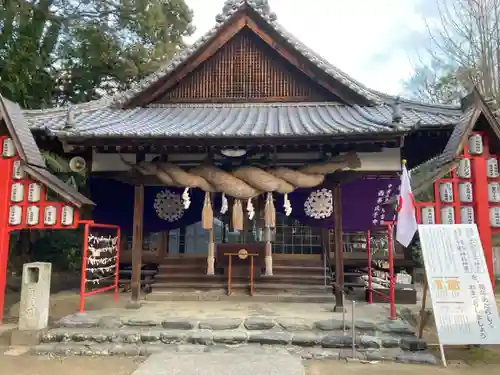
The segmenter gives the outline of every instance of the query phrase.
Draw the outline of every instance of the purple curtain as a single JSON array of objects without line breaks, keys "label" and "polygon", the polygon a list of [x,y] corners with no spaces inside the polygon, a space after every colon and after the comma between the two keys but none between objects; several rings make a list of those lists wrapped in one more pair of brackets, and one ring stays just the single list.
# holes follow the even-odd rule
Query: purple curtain
[{"label": "purple curtain", "polygon": [[[384,220],[394,220],[394,207],[381,206],[387,199],[397,193],[400,181],[398,176],[379,176],[377,177],[366,177],[342,185],[342,196],[343,230],[347,232],[365,231],[379,225]],[[158,232],[171,230],[190,225],[200,221],[204,198],[204,194],[200,189],[189,189],[191,204],[189,208],[185,209],[182,204],[182,194],[184,189],[178,188],[150,186],[144,188],[144,232]],[[93,217],[96,222],[119,225],[125,233],[132,233],[134,190],[134,186],[110,179],[98,178],[91,178],[89,182],[91,195],[96,205],[93,211]],[[310,189],[299,189],[288,195],[292,208],[291,217],[309,226],[330,228],[334,228],[333,199],[333,191],[325,185]],[[273,194],[277,211],[283,213],[284,196],[280,194]],[[221,200],[221,194],[217,194],[214,200],[214,214],[220,210]],[[243,202],[244,208],[247,203]]]},{"label": "purple curtain", "polygon": [[[343,230],[347,232],[365,231],[381,224],[384,221],[394,220],[394,206],[381,205],[388,199],[398,192],[400,181],[399,176],[373,176],[342,184],[342,198]],[[333,209],[333,191],[325,185],[309,189],[299,189],[288,195],[292,208],[291,217],[309,226],[331,228],[335,227]],[[279,212],[284,213],[284,195],[276,195],[276,207]]]}]

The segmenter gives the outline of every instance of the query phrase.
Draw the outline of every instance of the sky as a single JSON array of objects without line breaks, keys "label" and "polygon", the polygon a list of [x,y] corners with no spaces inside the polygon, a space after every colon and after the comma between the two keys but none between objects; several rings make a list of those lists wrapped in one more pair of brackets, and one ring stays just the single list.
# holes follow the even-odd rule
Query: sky
[{"label": "sky", "polygon": [[[395,95],[404,93],[402,83],[410,77],[418,61],[417,51],[427,39],[427,31],[424,16],[430,3],[437,0],[269,0],[270,8],[277,14],[278,22],[308,46],[346,73],[370,88]],[[191,43],[215,25],[215,15],[221,12],[225,0],[185,0],[194,12],[195,34],[187,40]]]}]

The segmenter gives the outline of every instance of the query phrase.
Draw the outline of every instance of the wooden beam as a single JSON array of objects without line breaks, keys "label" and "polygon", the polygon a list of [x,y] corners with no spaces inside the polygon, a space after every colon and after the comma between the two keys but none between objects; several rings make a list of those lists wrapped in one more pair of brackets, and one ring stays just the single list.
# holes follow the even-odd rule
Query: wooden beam
[{"label": "wooden beam", "polygon": [[335,182],[333,186],[333,194],[334,216],[335,225],[334,232],[335,256],[335,292],[336,304],[334,308],[335,313],[336,312],[345,310],[344,303],[344,257],[343,250],[342,205],[341,186],[339,182]]},{"label": "wooden beam", "polygon": [[142,261],[143,241],[143,222],[144,200],[144,185],[136,185],[134,189],[134,204],[133,227],[132,250],[132,268],[131,291],[131,300],[132,306],[140,306],[141,276]]},{"label": "wooden beam", "polygon": [[[279,43],[271,36],[267,33],[254,21],[249,17],[247,17],[247,26],[267,44],[283,57],[285,59],[306,75],[313,81],[320,85],[324,88],[338,97],[347,104],[370,104],[366,99],[363,100],[367,103],[359,103],[359,100],[355,100],[351,97],[347,96],[329,83],[322,79],[307,66],[312,64],[304,64],[296,55],[296,53],[292,53],[280,43]],[[355,93],[353,94],[357,97],[362,98],[359,94]]]},{"label": "wooden beam", "polygon": [[128,102],[125,107],[129,108],[137,106],[141,106],[152,102],[160,96],[178,83],[201,64],[213,55],[246,25],[246,18],[242,12],[231,24],[221,30],[206,46],[201,52],[196,54],[193,58],[171,74],[166,81],[162,82],[161,85],[141,93],[135,98]]}]

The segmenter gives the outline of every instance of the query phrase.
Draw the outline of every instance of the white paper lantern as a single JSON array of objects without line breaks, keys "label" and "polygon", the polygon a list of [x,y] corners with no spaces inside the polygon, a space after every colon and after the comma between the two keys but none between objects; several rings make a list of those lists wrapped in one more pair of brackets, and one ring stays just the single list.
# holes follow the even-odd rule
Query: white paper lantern
[{"label": "white paper lantern", "polygon": [[498,178],[499,176],[498,160],[495,158],[489,158],[487,161],[487,177],[492,178]]},{"label": "white paper lantern", "polygon": [[435,211],[434,207],[423,207],[421,211],[421,218],[422,224],[435,224]]},{"label": "white paper lantern", "polygon": [[13,185],[12,183],[11,194],[11,201],[14,202],[18,203],[23,201],[24,199],[24,185],[21,183],[14,183]]},{"label": "white paper lantern", "polygon": [[455,224],[454,208],[452,207],[445,207],[441,208],[441,224]]},{"label": "white paper lantern", "polygon": [[16,155],[16,151],[14,143],[12,139],[11,138],[8,138],[4,139],[2,147],[2,156],[6,158],[8,158],[12,157]]},{"label": "white paper lantern", "polygon": [[500,183],[494,182],[490,182],[492,183],[488,183],[488,198],[489,202],[497,203],[500,202]]},{"label": "white paper lantern", "polygon": [[13,167],[12,178],[16,180],[19,180],[24,178],[25,176],[23,169],[21,165],[21,161],[19,160],[15,160],[13,163]]},{"label": "white paper lantern", "polygon": [[459,183],[459,198],[461,202],[465,202],[469,203],[473,201],[472,183],[468,182],[463,182],[465,183]]},{"label": "white paper lantern", "polygon": [[26,221],[27,225],[33,226],[39,224],[40,208],[37,206],[30,206],[27,208]]},{"label": "white paper lantern", "polygon": [[41,198],[42,185],[38,183],[31,183],[30,185],[29,183],[28,194],[28,201],[31,202],[39,202]]},{"label": "white paper lantern", "polygon": [[449,203],[453,202],[454,197],[453,196],[453,187],[451,182],[444,182],[446,183],[441,183],[439,186],[439,190],[440,200],[443,202]]},{"label": "white paper lantern", "polygon": [[12,225],[17,225],[21,224],[22,218],[22,207],[20,206],[11,206],[9,212],[9,224]]},{"label": "white paper lantern", "polygon": [[459,160],[459,164],[456,170],[457,176],[461,178],[470,178],[471,176],[471,164],[470,159],[464,158]]},{"label": "white paper lantern", "polygon": [[74,208],[71,206],[64,206],[61,211],[61,224],[65,226],[70,226],[73,224],[74,218]]},{"label": "white paper lantern", "polygon": [[44,224],[47,225],[55,225],[56,223],[57,214],[57,210],[55,206],[47,206],[46,208],[45,206],[44,219]]},{"label": "white paper lantern", "polygon": [[460,223],[463,224],[473,224],[474,222],[474,211],[473,207],[469,206],[465,206],[467,207],[461,207],[460,210]]},{"label": "white paper lantern", "polygon": [[478,155],[482,154],[484,150],[483,141],[482,137],[478,134],[475,134],[470,136],[468,141],[469,153],[474,155]]},{"label": "white paper lantern", "polygon": [[489,209],[490,215],[490,220],[491,226],[496,228],[500,227],[500,207],[492,207]]}]

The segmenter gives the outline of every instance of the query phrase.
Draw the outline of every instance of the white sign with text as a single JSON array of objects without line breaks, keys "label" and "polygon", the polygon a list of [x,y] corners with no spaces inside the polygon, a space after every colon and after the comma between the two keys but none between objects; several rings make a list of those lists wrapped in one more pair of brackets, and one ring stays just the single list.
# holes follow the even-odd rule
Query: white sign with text
[{"label": "white sign with text", "polygon": [[429,225],[419,225],[418,229],[428,286],[432,302],[432,307],[440,343],[444,345],[487,345],[500,344],[500,320],[494,295],[478,231],[476,224],[464,224],[444,225],[433,224]]}]

